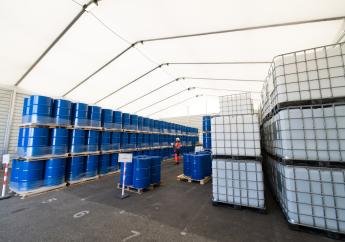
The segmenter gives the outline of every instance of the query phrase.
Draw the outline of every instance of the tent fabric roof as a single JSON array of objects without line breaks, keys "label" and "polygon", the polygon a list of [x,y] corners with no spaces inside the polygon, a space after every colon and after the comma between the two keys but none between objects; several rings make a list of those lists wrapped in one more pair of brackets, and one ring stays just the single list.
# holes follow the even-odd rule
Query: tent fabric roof
[{"label": "tent fabric roof", "polygon": [[[190,87],[197,87],[168,99],[142,111],[139,115],[149,115],[188,98],[186,102],[153,115],[153,118],[218,112],[218,96],[244,91],[253,91],[252,96],[258,105],[262,86],[269,67],[269,63],[253,64],[216,65],[212,64],[166,65],[156,69],[137,81],[99,102],[99,100],[163,63],[178,62],[270,62],[274,56],[288,52],[335,43],[345,28],[343,19],[329,21],[201,36],[139,43],[75,89],[69,92],[74,87],[107,62],[137,41],[147,39],[264,25],[345,16],[345,1],[341,0],[264,0],[260,1],[248,0],[239,1],[231,0],[186,1],[180,0],[169,1],[149,0],[140,1],[128,0],[101,0],[98,5],[86,12],[22,81],[17,88],[39,94],[70,99],[115,109],[142,95],[179,77],[233,79],[253,79],[259,81],[253,82],[227,80],[181,79],[137,101],[123,107],[122,111],[133,112]],[[81,0],[65,0],[55,1],[39,0],[29,1],[14,0],[0,2],[0,28],[2,35],[0,39],[0,84],[13,86],[43,52],[78,13],[87,1]],[[192,98],[199,94],[203,94],[198,98]]]}]

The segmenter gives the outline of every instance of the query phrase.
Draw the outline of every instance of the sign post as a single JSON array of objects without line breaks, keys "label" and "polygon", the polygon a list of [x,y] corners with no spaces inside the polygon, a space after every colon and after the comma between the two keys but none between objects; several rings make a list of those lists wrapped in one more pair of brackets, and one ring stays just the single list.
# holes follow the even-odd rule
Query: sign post
[{"label": "sign post", "polygon": [[4,173],[3,182],[2,191],[0,199],[1,200],[5,199],[11,197],[9,196],[5,196],[6,192],[6,188],[8,181],[8,168],[10,160],[10,155],[8,154],[4,154],[3,157],[3,163],[5,168]]},{"label": "sign post", "polygon": [[[124,163],[123,166],[124,166],[123,170],[122,181],[122,189],[120,198],[123,199],[124,199],[130,196],[124,192],[126,175],[126,169],[127,163],[132,163],[132,159],[133,157],[132,153],[120,153],[118,159],[120,163]],[[121,174],[120,175],[121,177]]]}]

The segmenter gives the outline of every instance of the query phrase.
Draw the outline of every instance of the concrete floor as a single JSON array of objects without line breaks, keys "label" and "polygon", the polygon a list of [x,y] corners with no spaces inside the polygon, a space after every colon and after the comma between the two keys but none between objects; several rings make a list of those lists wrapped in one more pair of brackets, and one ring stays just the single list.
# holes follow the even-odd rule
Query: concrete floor
[{"label": "concrete floor", "polygon": [[[334,241],[323,236],[302,232],[293,231],[289,229],[278,206],[273,200],[271,195],[267,194],[268,215],[262,214],[249,210],[237,210],[227,207],[213,207],[211,201],[211,183],[204,185],[176,181],[176,176],[182,173],[182,165],[176,166],[169,162],[164,162],[162,169],[162,186],[152,191],[148,191],[141,195],[131,193],[129,198],[122,200],[118,199],[119,190],[115,189],[114,175],[103,177],[95,181],[73,186],[22,200],[18,197],[0,201],[0,241],[239,241],[243,242],[264,241],[302,241],[306,242],[327,241]],[[115,180],[119,179],[117,174]]]}]

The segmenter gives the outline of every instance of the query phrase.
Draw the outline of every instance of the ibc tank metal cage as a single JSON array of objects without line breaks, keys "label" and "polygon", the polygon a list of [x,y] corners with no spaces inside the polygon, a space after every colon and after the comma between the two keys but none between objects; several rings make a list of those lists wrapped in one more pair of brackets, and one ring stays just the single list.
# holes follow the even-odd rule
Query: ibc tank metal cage
[{"label": "ibc tank metal cage", "polygon": [[262,90],[262,102],[261,104],[263,117],[270,113],[272,109],[276,109],[279,104],[289,102],[294,102],[343,98],[345,93],[345,46],[343,41],[342,43],[312,48],[295,52],[288,53],[276,56],[271,65]]}]

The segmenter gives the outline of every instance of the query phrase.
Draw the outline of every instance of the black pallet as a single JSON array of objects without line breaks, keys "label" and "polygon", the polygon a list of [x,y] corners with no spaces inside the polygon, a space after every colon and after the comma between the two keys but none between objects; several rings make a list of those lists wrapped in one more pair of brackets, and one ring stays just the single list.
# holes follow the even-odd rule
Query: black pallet
[{"label": "black pallet", "polygon": [[225,159],[242,160],[251,160],[260,161],[260,162],[262,161],[262,157],[260,156],[261,157],[245,156],[239,156],[223,155],[212,155],[212,159]]},{"label": "black pallet", "polygon": [[332,168],[336,168],[345,169],[345,162],[337,161],[326,161],[306,160],[301,160],[285,159],[281,157],[276,156],[271,154],[266,151],[264,153],[265,155],[270,157],[283,165],[292,166],[315,167]]},{"label": "black pallet", "polygon": [[342,234],[337,232],[329,231],[317,228],[301,225],[297,224],[293,224],[288,221],[287,221],[289,229],[296,231],[309,233],[312,234],[321,235],[327,237],[331,239],[341,240],[345,241],[345,234]]},{"label": "black pallet", "polygon": [[310,106],[315,106],[315,108],[327,105],[331,105],[335,104],[340,105],[345,105],[345,97],[339,97],[337,98],[316,99],[310,100],[289,101],[285,102],[279,103],[277,103],[267,115],[263,118],[263,122],[261,123],[264,123],[274,116],[275,115],[282,110],[288,108],[299,108],[305,106],[307,106],[304,108],[310,108]]},{"label": "black pallet", "polygon": [[225,203],[225,202],[212,201],[212,205],[215,206],[224,207],[228,207],[237,210],[250,210],[256,212],[260,214],[267,214],[267,212],[266,208],[258,208],[245,206],[241,205]]}]

